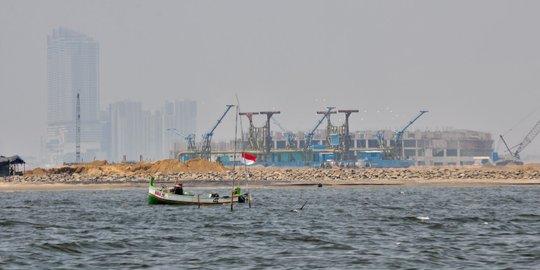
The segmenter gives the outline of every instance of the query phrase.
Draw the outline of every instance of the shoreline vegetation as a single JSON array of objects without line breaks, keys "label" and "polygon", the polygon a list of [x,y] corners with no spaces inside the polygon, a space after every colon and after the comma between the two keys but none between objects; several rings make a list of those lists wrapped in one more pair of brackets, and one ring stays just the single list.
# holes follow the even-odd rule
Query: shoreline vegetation
[{"label": "shoreline vegetation", "polygon": [[195,159],[184,163],[173,160],[162,160],[154,162],[144,162],[133,164],[110,164],[105,161],[99,161],[50,169],[37,168],[27,172],[21,176],[0,177],[0,191],[21,190],[53,190],[76,189],[112,189],[141,188],[146,187],[151,176],[155,177],[156,183],[165,185],[173,182],[179,177],[190,188],[219,187],[226,188],[230,186],[233,179],[244,186],[263,188],[268,187],[285,187],[316,186],[320,183],[324,186],[411,186],[486,186],[509,185],[533,185],[540,184],[540,166],[486,167],[432,167],[390,168],[379,169],[371,168],[332,168],[328,169],[310,168],[282,168],[253,166],[247,167],[241,166],[234,169],[201,159]]}]

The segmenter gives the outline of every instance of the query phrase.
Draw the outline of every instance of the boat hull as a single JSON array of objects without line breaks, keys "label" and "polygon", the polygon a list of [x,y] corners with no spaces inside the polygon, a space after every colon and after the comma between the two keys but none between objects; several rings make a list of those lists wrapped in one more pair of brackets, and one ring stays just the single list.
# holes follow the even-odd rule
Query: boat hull
[{"label": "boat hull", "polygon": [[186,205],[200,205],[202,206],[234,204],[245,201],[245,196],[233,196],[232,200],[230,196],[208,195],[194,195],[192,194],[180,195],[169,192],[163,189],[157,188],[151,185],[149,188],[148,200],[149,204],[163,204]]}]

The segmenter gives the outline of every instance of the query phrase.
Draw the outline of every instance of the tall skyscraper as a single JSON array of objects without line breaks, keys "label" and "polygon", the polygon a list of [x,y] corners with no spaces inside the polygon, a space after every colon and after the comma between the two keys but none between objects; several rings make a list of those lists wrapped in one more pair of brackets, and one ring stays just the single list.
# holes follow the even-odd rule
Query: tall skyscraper
[{"label": "tall skyscraper", "polygon": [[[165,102],[165,105],[163,115],[163,129],[174,128],[186,135],[195,134],[196,130],[197,106],[197,102],[190,100],[181,100],[183,101]],[[186,141],[181,137],[171,132],[166,132],[163,141],[163,146],[164,152],[168,154],[170,158],[174,158],[174,153],[180,150],[185,150],[187,146]]]},{"label": "tall skyscraper", "polygon": [[81,148],[81,156],[83,161],[89,161],[95,158],[100,158],[102,154],[100,147],[101,127],[99,120],[99,43],[90,37],[66,28],[56,28],[47,39],[47,46],[48,101],[47,111],[48,123],[46,147],[50,163],[56,163],[71,162],[75,161],[75,148],[76,99],[78,93],[80,96]]}]

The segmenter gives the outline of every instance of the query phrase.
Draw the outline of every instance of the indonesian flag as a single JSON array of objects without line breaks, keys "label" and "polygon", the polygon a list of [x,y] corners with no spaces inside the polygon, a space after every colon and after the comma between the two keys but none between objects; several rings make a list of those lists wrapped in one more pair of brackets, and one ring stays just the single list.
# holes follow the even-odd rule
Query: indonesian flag
[{"label": "indonesian flag", "polygon": [[251,165],[255,163],[256,161],[256,156],[254,155],[249,154],[244,152],[242,152],[242,162],[247,165]]}]

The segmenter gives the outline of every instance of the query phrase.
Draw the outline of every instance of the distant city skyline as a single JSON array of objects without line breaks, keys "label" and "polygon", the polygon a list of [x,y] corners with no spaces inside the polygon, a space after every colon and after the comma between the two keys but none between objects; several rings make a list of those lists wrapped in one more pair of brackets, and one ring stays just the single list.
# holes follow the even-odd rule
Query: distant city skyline
[{"label": "distant city skyline", "polygon": [[156,110],[145,110],[141,101],[124,100],[110,104],[107,113],[107,119],[103,119],[109,125],[109,130],[104,141],[108,148],[103,150],[109,153],[107,159],[114,162],[129,161],[150,160],[155,160],[169,158],[174,158],[174,153],[186,147],[184,139],[171,132],[167,131],[168,128],[174,128],[186,134],[190,134],[195,133],[196,112],[197,106],[196,102],[188,100],[165,101],[164,106]]},{"label": "distant city skyline", "polygon": [[47,135],[43,160],[44,164],[58,164],[75,162],[76,138],[76,97],[80,96],[81,136],[80,146],[82,161],[88,161],[96,159],[105,159],[113,162],[147,160],[156,160],[171,157],[185,145],[184,139],[168,132],[166,128],[174,128],[187,134],[196,134],[197,103],[190,100],[165,101],[162,108],[151,111],[143,109],[142,101],[125,100],[107,104],[107,110],[101,110],[99,79],[100,61],[99,42],[84,34],[65,27],[54,28],[47,39],[47,54],[48,94]]}]

